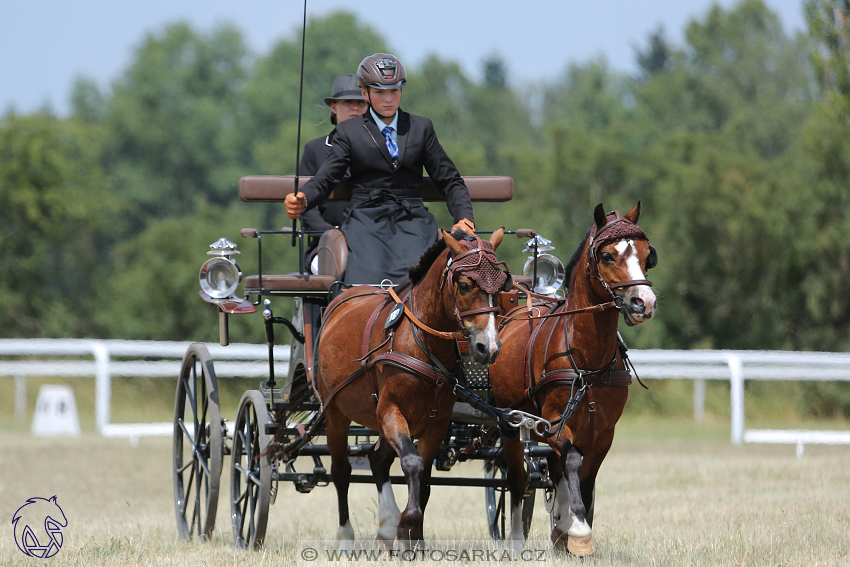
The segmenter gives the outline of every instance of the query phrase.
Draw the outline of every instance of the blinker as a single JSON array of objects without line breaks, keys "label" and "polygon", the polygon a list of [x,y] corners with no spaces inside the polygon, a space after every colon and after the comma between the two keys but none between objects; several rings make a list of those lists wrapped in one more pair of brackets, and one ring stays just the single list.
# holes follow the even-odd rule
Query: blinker
[{"label": "blinker", "polygon": [[649,248],[649,253],[647,257],[645,265],[647,270],[654,268],[657,264],[658,259],[658,255],[656,249],[650,245]]}]

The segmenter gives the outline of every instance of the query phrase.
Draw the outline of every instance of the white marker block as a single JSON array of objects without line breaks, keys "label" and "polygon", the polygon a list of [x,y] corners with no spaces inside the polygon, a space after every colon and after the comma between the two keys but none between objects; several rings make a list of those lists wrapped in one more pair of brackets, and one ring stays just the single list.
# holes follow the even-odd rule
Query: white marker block
[{"label": "white marker block", "polygon": [[80,427],[73,389],[69,386],[59,385],[42,385],[39,390],[31,431],[33,435],[49,437],[58,436],[80,436]]}]

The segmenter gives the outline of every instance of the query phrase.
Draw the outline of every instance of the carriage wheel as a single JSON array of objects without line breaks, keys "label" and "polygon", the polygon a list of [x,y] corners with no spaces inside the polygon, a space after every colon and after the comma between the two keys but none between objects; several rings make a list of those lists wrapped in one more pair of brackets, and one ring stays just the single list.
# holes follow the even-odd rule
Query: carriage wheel
[{"label": "carriage wheel", "polygon": [[[504,541],[507,510],[506,502],[509,502],[509,490],[505,487],[485,487],[485,501],[488,524],[491,538],[495,541]],[[522,500],[522,523],[523,535],[527,538],[530,529],[534,506],[535,493],[533,492]],[[500,478],[504,480],[507,478],[507,468],[503,460],[485,460],[485,479]]]},{"label": "carriage wheel", "polygon": [[207,539],[211,538],[215,523],[220,479],[223,462],[223,440],[218,395],[217,382],[212,360],[206,347],[197,343],[191,345],[184,356],[176,390],[173,439],[173,466],[175,507],[179,536],[186,541],[198,536]]},{"label": "carriage wheel", "polygon": [[270,435],[265,433],[265,425],[271,421],[263,395],[258,390],[246,391],[240,402],[233,435],[231,476],[231,515],[236,545],[241,548],[258,549],[262,547],[267,525],[271,488],[272,468],[267,458],[260,455],[270,443]]}]

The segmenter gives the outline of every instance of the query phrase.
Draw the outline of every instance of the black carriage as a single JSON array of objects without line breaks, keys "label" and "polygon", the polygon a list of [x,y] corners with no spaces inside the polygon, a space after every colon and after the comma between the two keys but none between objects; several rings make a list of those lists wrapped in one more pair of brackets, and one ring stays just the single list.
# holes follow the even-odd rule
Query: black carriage
[{"label": "black carriage", "polygon": [[[225,458],[229,456],[231,521],[237,546],[255,548],[264,542],[270,503],[274,503],[279,482],[292,482],[297,491],[305,493],[332,480],[321,459],[329,454],[326,446],[317,442],[321,435],[314,426],[321,412],[316,396],[308,396],[287,423],[279,424],[272,417],[278,404],[288,401],[294,391],[304,391],[312,375],[313,350],[324,310],[332,298],[348,254],[343,234],[337,229],[321,234],[318,250],[319,275],[300,273],[281,275],[265,273],[262,248],[263,238],[298,237],[301,257],[307,231],[241,229],[242,238],[255,238],[259,257],[258,274],[244,278],[244,298],[234,296],[242,278],[234,259],[235,245],[223,238],[211,246],[211,257],[201,269],[201,298],[219,307],[220,344],[229,345],[228,317],[261,310],[269,353],[269,380],[243,394],[232,429],[220,415],[219,394],[213,361],[203,343],[191,344],[183,360],[176,391],[173,444],[173,467],[176,517],[181,538],[212,537]],[[486,368],[464,356],[465,394],[455,406],[449,430],[433,466],[439,471],[449,471],[455,463],[475,459],[484,461],[485,475],[479,479],[432,475],[431,484],[483,487],[490,534],[496,540],[504,539],[507,484],[496,422],[486,407],[492,401]],[[552,449],[529,442],[525,452],[528,479],[523,511],[523,528],[527,535],[533,511],[535,490],[542,489],[551,495],[552,483],[547,474],[546,457]],[[294,189],[295,179],[290,176],[253,176],[240,179],[240,199],[247,202],[279,202]],[[529,276],[514,276],[515,281],[545,293],[554,293],[563,279],[563,267],[557,259],[547,255],[540,261],[529,262],[524,270]],[[291,436],[305,440],[296,453],[313,461],[311,470],[296,471],[294,458],[287,462],[272,462],[260,456],[279,427],[288,428]],[[508,177],[464,177],[473,201],[503,202],[513,198],[513,180]],[[276,324],[286,326],[292,335],[289,368],[282,381],[276,377],[273,354]],[[358,426],[350,427],[349,455],[355,457],[364,456],[377,439],[377,432]],[[511,311],[527,300],[526,294],[517,288],[500,294],[503,311]],[[274,315],[272,308],[274,298],[291,297],[295,305],[290,319]],[[546,242],[529,229],[509,233],[530,238],[531,257],[538,260],[538,244]],[[425,201],[444,200],[427,178],[422,194]],[[373,483],[372,474],[354,474],[350,482]],[[349,194],[343,184],[328,198],[346,200]],[[522,425],[542,430],[549,424],[537,418]],[[391,477],[392,483],[404,483],[403,477]]]}]

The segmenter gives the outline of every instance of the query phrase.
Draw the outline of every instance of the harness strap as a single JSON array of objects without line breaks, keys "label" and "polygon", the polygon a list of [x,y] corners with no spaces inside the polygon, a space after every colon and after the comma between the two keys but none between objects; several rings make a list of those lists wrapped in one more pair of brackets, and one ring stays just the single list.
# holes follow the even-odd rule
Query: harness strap
[{"label": "harness strap", "polygon": [[624,287],[628,287],[638,285],[646,285],[652,287],[652,281],[644,279],[642,280],[629,280],[621,282],[614,284],[609,284],[610,289],[616,289]]},{"label": "harness strap", "polygon": [[437,368],[411,356],[397,351],[391,351],[379,355],[368,364],[370,368],[376,364],[389,365],[403,370],[433,383],[440,385],[449,383],[449,379]]},{"label": "harness strap", "polygon": [[[434,330],[423,323],[417,318],[415,316],[405,303],[404,306],[404,310],[406,315],[414,325],[422,330],[440,338],[449,340],[452,339],[464,338],[465,336],[462,332],[458,331],[454,332],[447,332]],[[388,292],[397,303],[403,303],[402,301],[395,292],[392,287],[388,287]]]},{"label": "harness strap", "polygon": [[[570,369],[558,369],[547,372],[541,379],[532,389],[530,395],[533,396],[539,393],[541,390],[560,385],[567,386],[571,386],[574,381],[580,377],[583,377],[588,386],[613,386],[624,387],[629,386],[632,382],[631,373],[627,370],[610,370],[610,367],[600,372],[584,372],[580,373]],[[607,381],[601,378],[604,375],[610,376]],[[600,377],[600,379],[594,379]]]},{"label": "harness strap", "polygon": [[471,315],[481,314],[486,313],[497,313],[501,311],[501,309],[498,305],[493,307],[486,307],[478,308],[461,312],[459,314],[460,317],[465,317]]}]

